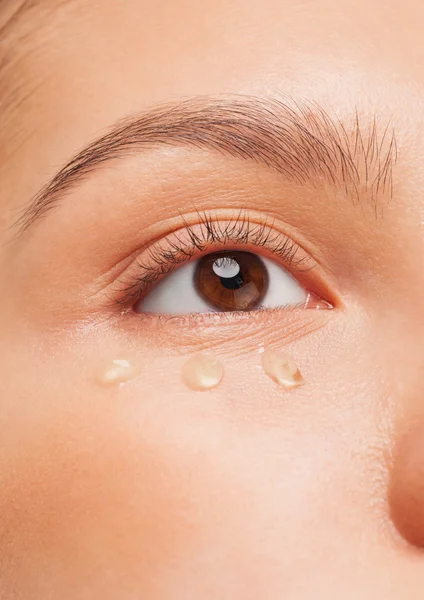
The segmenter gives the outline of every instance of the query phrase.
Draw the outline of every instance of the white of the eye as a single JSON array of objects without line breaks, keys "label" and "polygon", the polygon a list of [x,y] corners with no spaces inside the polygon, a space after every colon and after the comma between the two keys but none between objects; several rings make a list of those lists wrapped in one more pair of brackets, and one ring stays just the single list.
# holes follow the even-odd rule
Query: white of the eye
[{"label": "white of the eye", "polygon": [[261,257],[261,259],[265,265],[268,272],[269,284],[267,292],[262,302],[261,307],[266,308],[276,308],[284,306],[295,306],[300,304],[306,302],[308,294],[300,285],[297,280],[280,265],[272,260]]},{"label": "white of the eye", "polygon": [[[135,310],[140,313],[171,314],[204,313],[217,311],[216,307],[211,307],[206,301],[202,299],[196,291],[194,284],[194,276],[198,261],[192,261],[177,269],[160,281],[145,298],[136,305]],[[261,305],[262,308],[277,308],[283,306],[291,306],[306,302],[307,294],[294,277],[284,270],[284,268],[272,260],[261,257],[268,273],[269,281],[269,287]]]},{"label": "white of the eye", "polygon": [[136,312],[144,313],[165,314],[184,314],[194,312],[210,312],[211,308],[199,295],[196,291],[194,285],[194,275],[197,264],[197,261],[192,261],[177,269],[162,279],[143,300],[138,303],[135,308]]},{"label": "white of the eye", "polygon": [[225,278],[232,278],[239,274],[240,270],[240,266],[233,258],[229,257],[225,257],[217,259],[214,263],[212,267],[214,272],[218,277]]}]

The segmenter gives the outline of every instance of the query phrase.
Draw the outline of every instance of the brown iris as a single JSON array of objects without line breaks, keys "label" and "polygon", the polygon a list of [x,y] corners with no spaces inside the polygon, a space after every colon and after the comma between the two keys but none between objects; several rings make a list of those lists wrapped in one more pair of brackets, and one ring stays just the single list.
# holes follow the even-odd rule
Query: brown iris
[{"label": "brown iris", "polygon": [[255,309],[260,305],[268,289],[268,272],[262,260],[257,256],[249,252],[231,251],[224,251],[207,255],[199,260],[194,276],[194,283],[197,291],[209,305],[221,311],[243,311]]}]

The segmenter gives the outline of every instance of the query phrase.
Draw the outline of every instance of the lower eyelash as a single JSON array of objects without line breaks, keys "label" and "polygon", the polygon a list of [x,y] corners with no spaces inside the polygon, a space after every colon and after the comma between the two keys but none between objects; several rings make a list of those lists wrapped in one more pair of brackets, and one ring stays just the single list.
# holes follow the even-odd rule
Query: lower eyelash
[{"label": "lower eyelash", "polygon": [[214,220],[213,216],[205,212],[198,214],[200,223],[193,226],[183,221],[185,225],[183,229],[168,236],[164,241],[147,250],[147,260],[138,260],[138,274],[120,290],[117,302],[120,306],[128,307],[132,305],[148,291],[158,279],[172,272],[179,266],[189,261],[197,254],[204,253],[208,247],[214,248],[230,244],[236,246],[249,246],[253,248],[265,248],[269,252],[277,256],[294,269],[302,271],[309,270],[307,256],[298,257],[300,247],[285,235],[273,230],[273,220],[270,224],[267,219],[261,224],[250,221],[247,213],[240,211],[234,219],[224,222]]}]

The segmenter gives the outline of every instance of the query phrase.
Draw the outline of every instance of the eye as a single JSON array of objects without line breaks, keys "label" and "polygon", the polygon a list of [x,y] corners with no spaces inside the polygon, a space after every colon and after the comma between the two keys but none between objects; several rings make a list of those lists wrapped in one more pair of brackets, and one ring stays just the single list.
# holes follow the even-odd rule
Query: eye
[{"label": "eye", "polygon": [[[309,307],[310,294],[304,290],[292,275],[276,262],[250,252],[236,251],[222,251],[209,254],[178,268],[164,278],[141,300],[135,305],[134,310],[138,313],[171,314],[203,313],[208,312],[249,311],[262,308],[268,309],[302,305]],[[315,304],[314,308],[320,308]]]},{"label": "eye", "polygon": [[302,246],[278,228],[274,220],[268,224],[266,215],[260,223],[256,214],[250,218],[250,213],[238,212],[231,218],[218,220],[213,213],[196,213],[201,222],[190,224],[183,219],[184,226],[158,238],[155,242],[145,246],[128,268],[120,277],[116,286],[114,305],[140,314],[163,315],[188,315],[194,313],[227,313],[282,309],[293,307],[305,309],[330,309],[334,307],[325,298],[331,298],[332,294],[322,268]]}]

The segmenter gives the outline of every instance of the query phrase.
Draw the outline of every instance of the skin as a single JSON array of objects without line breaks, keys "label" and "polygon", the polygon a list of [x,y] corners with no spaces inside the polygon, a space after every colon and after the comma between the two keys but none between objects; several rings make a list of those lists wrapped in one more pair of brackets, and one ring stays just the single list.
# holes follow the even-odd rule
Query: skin
[{"label": "skin", "polygon": [[[167,0],[160,2],[81,0],[52,10],[43,2],[20,27],[26,41],[12,47],[8,74],[18,73],[4,93],[0,139],[0,362],[0,595],[4,600],[137,599],[304,600],[314,598],[412,600],[424,597],[424,537],[422,424],[423,420],[424,262],[424,53],[422,1],[388,4],[387,0],[255,1]],[[315,100],[344,119],[357,111],[394,126],[399,144],[392,200],[384,202],[384,219],[346,199],[294,186],[266,167],[204,150],[168,148],[122,160],[93,175],[22,236],[16,236],[15,217],[64,162],[118,120],[160,102],[208,94],[242,94]],[[105,300],[122,264],[184,213],[193,212],[193,202],[200,211],[243,207],[272,215],[297,236],[317,263],[336,309],[332,311],[278,311],[222,320],[142,321],[138,315],[114,313]],[[180,380],[184,363],[197,352],[209,352],[223,362],[226,376],[212,392],[189,391]],[[306,385],[288,392],[266,377],[259,367],[261,346],[290,353],[302,371]],[[102,387],[96,380],[113,358],[128,357],[141,368],[141,375],[121,387]],[[20,102],[5,104],[18,78]]]}]

